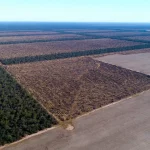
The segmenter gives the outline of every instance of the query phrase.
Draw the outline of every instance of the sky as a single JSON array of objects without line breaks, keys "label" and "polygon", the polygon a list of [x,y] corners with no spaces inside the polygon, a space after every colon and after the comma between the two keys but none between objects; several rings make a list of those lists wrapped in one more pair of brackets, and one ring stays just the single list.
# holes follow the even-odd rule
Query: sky
[{"label": "sky", "polygon": [[0,21],[31,21],[52,22],[145,22],[150,23],[150,0],[0,0]]}]

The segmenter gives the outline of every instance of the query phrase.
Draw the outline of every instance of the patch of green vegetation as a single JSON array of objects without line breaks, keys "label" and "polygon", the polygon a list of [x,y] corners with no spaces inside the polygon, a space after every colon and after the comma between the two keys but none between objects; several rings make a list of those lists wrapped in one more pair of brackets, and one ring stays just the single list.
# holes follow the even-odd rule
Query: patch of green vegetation
[{"label": "patch of green vegetation", "polygon": [[6,71],[2,68],[0,68],[0,145],[3,145],[7,143],[13,142],[27,135],[29,135],[45,128],[48,128],[57,123],[55,119],[48,114],[31,96],[31,95],[24,90]]},{"label": "patch of green vegetation", "polygon": [[60,53],[44,55],[31,56],[21,57],[12,58],[4,59],[0,59],[0,62],[5,65],[15,64],[31,62],[41,61],[48,60],[62,59],[67,58],[83,56],[94,55],[98,54],[102,54],[116,52],[120,52],[134,50],[138,50],[146,48],[150,48],[150,44],[144,44],[140,45],[131,46],[115,48],[110,48],[94,50],[79,51],[73,52]]}]

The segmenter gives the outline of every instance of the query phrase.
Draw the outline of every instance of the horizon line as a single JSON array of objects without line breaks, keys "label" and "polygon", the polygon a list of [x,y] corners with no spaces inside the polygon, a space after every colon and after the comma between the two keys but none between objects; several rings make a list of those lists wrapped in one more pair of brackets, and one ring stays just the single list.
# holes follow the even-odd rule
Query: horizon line
[{"label": "horizon line", "polygon": [[127,23],[127,24],[129,23],[136,24],[134,23],[139,24],[150,24],[150,22],[121,22],[117,21],[119,22],[116,21],[112,22],[114,21],[111,22],[107,21],[109,22],[97,21],[91,21],[93,22],[87,21],[83,21],[85,22],[79,21],[0,21],[0,23],[35,23],[33,22],[38,23],[36,22],[41,23],[115,23],[113,24],[118,23]]}]

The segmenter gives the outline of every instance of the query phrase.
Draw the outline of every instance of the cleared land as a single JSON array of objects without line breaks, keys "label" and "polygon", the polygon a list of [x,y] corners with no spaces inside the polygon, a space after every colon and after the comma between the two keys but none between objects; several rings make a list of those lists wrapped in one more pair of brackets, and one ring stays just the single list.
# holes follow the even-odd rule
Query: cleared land
[{"label": "cleared land", "polygon": [[150,150],[150,143],[149,139],[150,131],[150,99],[149,101],[150,94],[150,90],[141,94],[133,97],[129,99],[126,99],[114,105],[100,109],[80,118],[76,119],[74,122],[75,129],[72,131],[68,131],[64,130],[60,127],[31,138],[14,145],[5,148],[2,150],[100,150],[98,149],[105,150]]},{"label": "cleared land", "polygon": [[36,34],[34,35],[38,34],[42,34],[40,35],[45,34],[56,34],[59,32],[48,31],[44,32],[40,31],[36,32],[38,31],[30,31],[32,32],[29,31],[27,32],[0,32],[0,36],[4,36],[15,35],[13,36],[22,35],[29,35]]},{"label": "cleared land", "polygon": [[109,48],[113,48],[129,46],[142,45],[140,42],[133,42],[122,40],[118,40],[106,38],[102,39],[98,39],[84,40],[75,40],[67,41],[43,42],[24,44],[16,44],[0,45],[0,58],[9,58],[20,57],[29,56],[42,55],[56,53],[70,52],[77,51],[93,50],[98,49]]},{"label": "cleared land", "polygon": [[115,30],[90,30],[86,29],[88,30],[82,29],[77,29],[73,30],[62,30],[66,32],[77,33],[95,33],[99,32],[97,33],[102,32],[102,33],[105,32],[115,32]]},{"label": "cleared land", "polygon": [[132,54],[145,53],[149,53],[150,52],[150,48],[145,48],[143,49],[139,49],[138,52],[135,48],[135,50],[131,50],[122,52],[117,52],[117,54],[121,54],[125,55]]},{"label": "cleared land", "polygon": [[93,35],[102,36],[106,36],[110,37],[115,36],[133,36],[145,34],[144,35],[150,34],[149,32],[113,32],[103,33],[99,32],[101,33],[89,33],[87,34],[91,35],[95,36]]},{"label": "cleared land", "polygon": [[35,97],[38,101],[44,105],[47,109],[61,120],[67,120],[100,107],[119,100],[123,98],[142,91],[150,88],[150,77],[139,73],[101,62],[91,59],[93,58],[84,57],[82,58],[78,58],[62,60],[48,61],[27,64],[13,65],[7,66],[7,70],[16,77],[16,79],[26,87]]},{"label": "cleared land", "polygon": [[95,58],[97,60],[101,61],[115,65],[119,66],[132,70],[144,73],[150,75],[150,52],[148,53],[144,52],[146,53],[131,54],[121,55],[119,54],[111,55],[103,57]]},{"label": "cleared land", "polygon": [[84,38],[85,37],[81,35],[69,34],[56,34],[52,35],[46,35],[32,36],[19,36],[5,37],[0,37],[0,42],[5,42],[9,43],[9,41],[21,41],[19,42],[23,41],[27,41],[40,40],[52,40],[63,39],[78,38],[82,38],[80,37]]},{"label": "cleared land", "polygon": [[137,40],[150,41],[150,36],[136,36],[132,37],[124,37],[130,39]]}]

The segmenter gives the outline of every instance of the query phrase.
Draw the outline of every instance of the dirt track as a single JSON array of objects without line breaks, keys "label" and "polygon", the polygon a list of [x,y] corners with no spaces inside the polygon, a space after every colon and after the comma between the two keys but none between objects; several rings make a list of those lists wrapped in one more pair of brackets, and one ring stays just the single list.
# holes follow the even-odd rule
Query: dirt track
[{"label": "dirt track", "polygon": [[67,131],[61,128],[60,127],[42,134],[31,138],[11,147],[4,148],[3,150],[92,150],[99,150],[97,149],[106,150],[136,150],[150,150],[150,114],[150,99],[149,101],[150,94],[150,90],[137,96],[127,99],[115,104],[108,107],[103,108],[93,112],[88,115],[86,115],[75,120],[74,124],[76,128],[72,131]]},{"label": "dirt track", "polygon": [[145,75],[132,71],[111,65],[96,61],[91,58],[85,57],[80,58],[76,58],[60,60],[48,61],[15,65],[11,65],[7,66],[7,69],[28,91],[32,93],[35,97],[47,110],[53,114],[62,121],[71,119],[75,118],[80,115],[86,113],[110,103],[115,102],[127,97],[145,90],[150,89],[150,78]]},{"label": "dirt track", "polygon": [[119,54],[111,55],[110,55],[102,57],[99,57],[95,58],[96,60],[103,61],[103,62],[115,65],[120,66],[124,68],[130,69],[131,70],[140,72],[150,75],[150,53],[140,53],[136,54],[122,55]]}]

